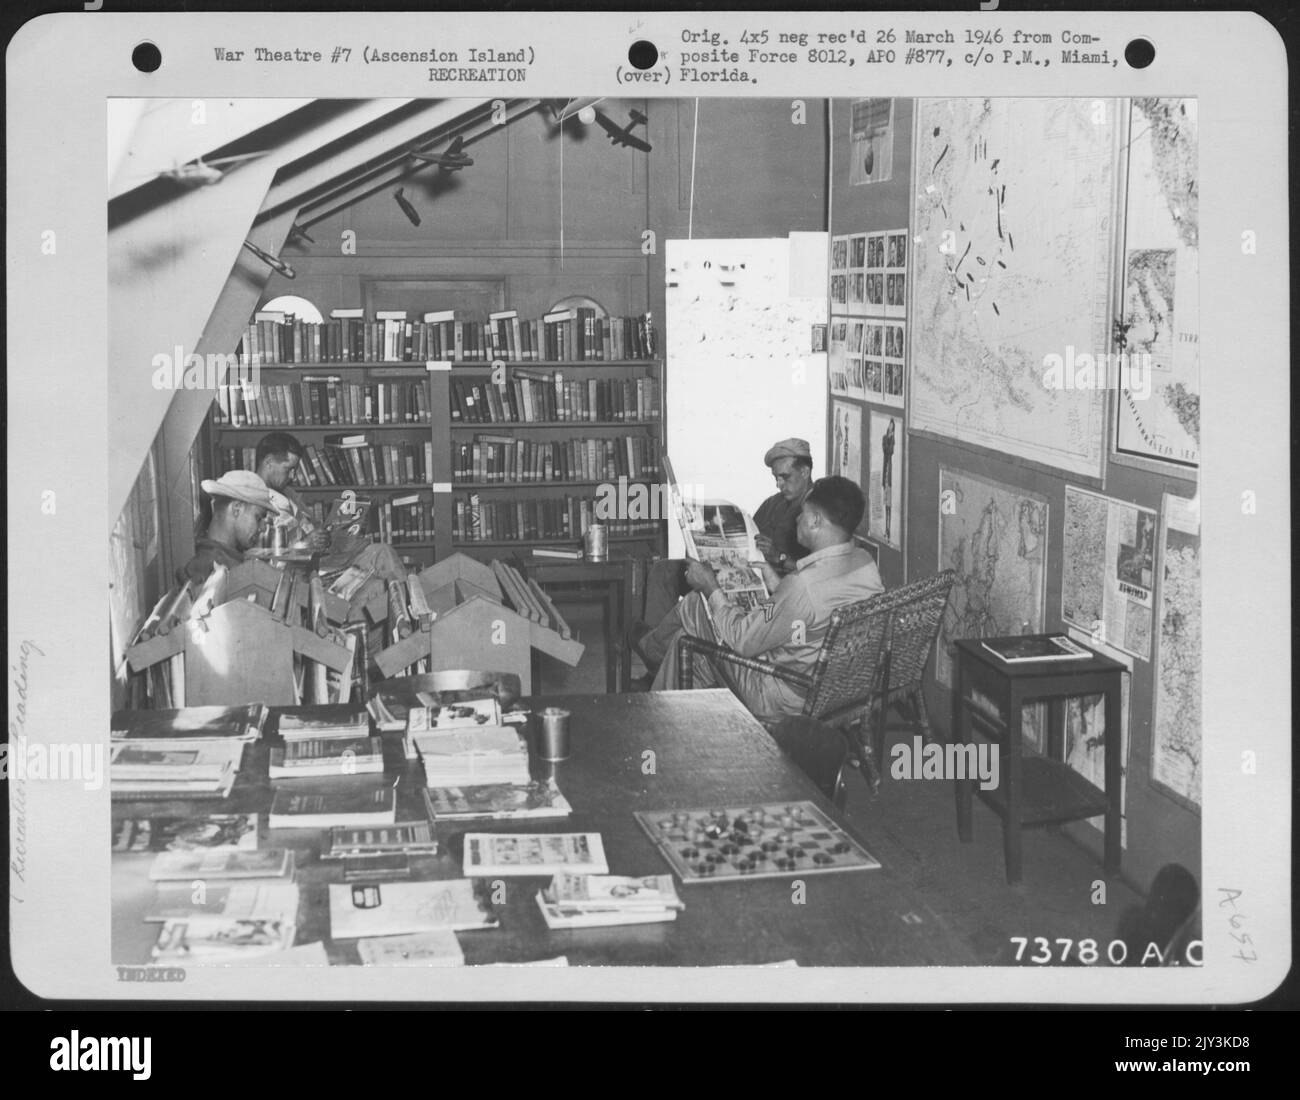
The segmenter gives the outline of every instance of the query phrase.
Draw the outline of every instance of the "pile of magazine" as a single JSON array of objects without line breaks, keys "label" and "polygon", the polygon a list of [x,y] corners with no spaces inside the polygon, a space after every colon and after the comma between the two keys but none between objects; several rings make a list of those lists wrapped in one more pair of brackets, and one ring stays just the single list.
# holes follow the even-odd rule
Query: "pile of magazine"
[{"label": "pile of magazine", "polygon": [[236,780],[246,744],[261,737],[268,709],[259,703],[245,706],[221,707],[217,706],[156,710],[118,711],[111,723],[110,777],[112,797],[123,800],[185,798],[223,798],[228,796]]},{"label": "pile of magazine", "polygon": [[454,788],[507,784],[525,786],[530,780],[528,748],[524,739],[514,727],[502,724],[499,704],[495,698],[485,698],[458,704],[411,707],[408,714],[407,737],[424,766],[427,787],[431,789]]},{"label": "pile of magazine", "polygon": [[673,921],[684,906],[676,892],[672,875],[633,877],[562,873],[555,875],[550,885],[536,896],[546,925],[552,929],[561,929]]}]

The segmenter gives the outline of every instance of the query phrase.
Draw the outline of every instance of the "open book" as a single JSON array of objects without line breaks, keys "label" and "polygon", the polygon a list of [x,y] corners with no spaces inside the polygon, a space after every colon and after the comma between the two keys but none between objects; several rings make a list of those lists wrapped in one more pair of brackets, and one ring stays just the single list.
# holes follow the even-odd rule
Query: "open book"
[{"label": "open book", "polygon": [[764,560],[756,545],[757,530],[753,517],[729,501],[718,499],[704,500],[687,498],[680,492],[669,461],[665,455],[664,463],[676,514],[688,556],[711,567],[722,590],[730,602],[748,612],[768,600],[770,592],[758,567]]}]

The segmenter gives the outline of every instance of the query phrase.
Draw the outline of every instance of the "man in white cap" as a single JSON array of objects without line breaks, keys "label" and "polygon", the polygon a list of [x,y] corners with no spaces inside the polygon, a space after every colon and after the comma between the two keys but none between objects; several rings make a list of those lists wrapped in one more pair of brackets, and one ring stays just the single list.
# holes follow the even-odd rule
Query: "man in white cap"
[{"label": "man in white cap", "polygon": [[261,477],[249,471],[236,470],[225,473],[217,480],[204,479],[201,484],[202,490],[211,497],[212,517],[203,535],[196,539],[195,554],[178,573],[179,580],[202,584],[217,563],[232,569],[243,561],[245,552],[257,545],[262,531],[277,506],[271,491]]},{"label": "man in white cap", "polygon": [[[797,541],[797,524],[802,505],[812,486],[813,461],[808,441],[791,437],[774,444],[763,456],[777,486],[777,492],[762,502],[753,516],[758,532],[755,546],[767,561],[764,578],[769,590],[774,591],[782,578],[794,572],[798,562],[810,552]],[[686,576],[687,562],[679,559],[668,559],[656,563],[647,574],[645,621],[635,623],[629,632],[630,643],[646,664],[650,678],[655,675],[673,638],[683,628],[678,609],[678,599],[690,591]]]}]

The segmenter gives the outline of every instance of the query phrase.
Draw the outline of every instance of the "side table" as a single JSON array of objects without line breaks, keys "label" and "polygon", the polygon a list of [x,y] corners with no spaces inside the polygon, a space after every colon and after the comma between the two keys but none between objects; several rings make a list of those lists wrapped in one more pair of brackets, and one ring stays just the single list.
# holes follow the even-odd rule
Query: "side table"
[{"label": "side table", "polygon": [[[1053,824],[1104,815],[1104,867],[1107,873],[1119,873],[1121,862],[1121,761],[1120,742],[1123,665],[1092,650],[1089,658],[1006,662],[984,647],[982,639],[962,639],[955,642],[953,701],[953,734],[958,745],[970,744],[973,728],[1000,745],[999,787],[978,794],[1002,818],[1007,881],[1014,884],[1021,880],[1021,829],[1026,826]],[[1064,763],[1064,706],[1068,698],[1098,694],[1104,695],[1106,742],[1104,749],[1104,792],[1098,789]],[[1047,755],[1025,757],[1022,750],[1021,707],[1037,700],[1048,702]],[[969,778],[956,780],[958,832],[962,842],[971,840],[971,802],[976,780]],[[970,694],[976,690],[990,699],[1000,712],[999,718],[974,702]]]}]

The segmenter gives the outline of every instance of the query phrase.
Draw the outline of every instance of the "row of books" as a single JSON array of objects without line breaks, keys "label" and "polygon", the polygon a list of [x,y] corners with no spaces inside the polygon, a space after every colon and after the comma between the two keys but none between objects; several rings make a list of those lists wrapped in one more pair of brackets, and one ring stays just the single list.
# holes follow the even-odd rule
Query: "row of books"
[{"label": "row of books", "polygon": [[562,371],[547,372],[514,370],[506,381],[499,383],[488,380],[481,383],[452,380],[450,417],[454,424],[510,423],[629,422],[658,420],[661,414],[661,387],[655,377],[566,380]]},{"label": "row of books", "polygon": [[628,435],[616,438],[581,437],[562,441],[537,441],[478,433],[469,441],[456,444],[453,456],[453,480],[495,483],[524,483],[617,480],[620,476],[638,480],[655,478],[661,473],[659,440],[649,437]]},{"label": "row of books", "polygon": [[220,387],[217,392],[216,422],[236,426],[271,426],[429,423],[432,418],[427,387],[423,381],[399,382],[349,383],[336,376],[303,376],[301,381],[290,383],[245,382]]},{"label": "row of books", "polygon": [[[434,537],[434,507],[431,498],[416,492],[404,496],[386,498],[380,501],[358,501],[369,506],[362,523],[362,530],[377,534],[380,541],[395,545],[406,543],[432,541]],[[302,503],[301,510],[317,528],[328,529],[330,516],[336,513],[336,502],[312,500]]]},{"label": "row of books", "polygon": [[[390,443],[370,444],[364,434],[334,434],[326,437],[321,447],[305,443],[303,460],[298,469],[298,477],[306,487],[348,486],[375,487],[429,484],[433,465],[433,443],[402,440]],[[252,447],[220,448],[218,457],[223,469],[255,469],[256,451]]]},{"label": "row of books", "polygon": [[455,310],[424,312],[421,318],[408,317],[405,310],[380,310],[370,320],[360,308],[332,309],[329,321],[304,322],[292,314],[276,311],[258,311],[249,323],[238,350],[241,363],[248,366],[350,362],[617,361],[654,359],[658,340],[650,314],[604,318],[590,307],[554,311],[539,318],[521,319],[515,309],[490,313],[486,319],[460,318]]},{"label": "row of books", "polygon": [[453,538],[462,542],[547,539],[574,540],[582,537],[594,521],[604,523],[608,535],[616,537],[633,536],[656,537],[662,524],[656,520],[606,520],[595,517],[595,500],[569,494],[549,500],[519,499],[500,501],[482,501],[472,494],[454,499]]}]

